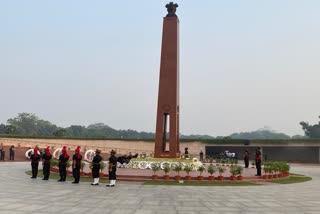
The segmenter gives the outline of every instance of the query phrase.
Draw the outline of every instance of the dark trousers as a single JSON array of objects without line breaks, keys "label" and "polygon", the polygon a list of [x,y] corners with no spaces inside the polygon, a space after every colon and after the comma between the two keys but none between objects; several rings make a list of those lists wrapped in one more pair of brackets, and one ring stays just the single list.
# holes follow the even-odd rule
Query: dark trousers
[{"label": "dark trousers", "polygon": [[116,166],[112,166],[111,171],[109,171],[109,180],[116,180]]},{"label": "dark trousers", "polygon": [[74,182],[78,183],[80,179],[80,167],[73,168],[73,169],[72,173],[73,171]]},{"label": "dark trousers", "polygon": [[257,176],[261,176],[261,160],[256,160],[256,166],[257,172]]},{"label": "dark trousers", "polygon": [[10,153],[10,157],[9,158],[10,160],[14,160],[14,153]]},{"label": "dark trousers", "polygon": [[59,166],[59,170],[60,178],[61,181],[66,181],[66,173],[67,175],[66,168],[66,164],[61,164],[60,162]]},{"label": "dark trousers", "polygon": [[244,158],[245,168],[248,168],[249,166],[249,158]]},{"label": "dark trousers", "polygon": [[49,179],[50,173],[50,163],[44,163],[43,167],[43,171],[44,179],[47,180]]},{"label": "dark trousers", "polygon": [[98,164],[96,163],[94,163],[92,170],[92,174],[93,178],[99,178],[100,166],[99,162]]},{"label": "dark trousers", "polygon": [[39,162],[33,162],[31,163],[32,171],[32,177],[35,178],[37,177],[38,172],[38,168]]}]

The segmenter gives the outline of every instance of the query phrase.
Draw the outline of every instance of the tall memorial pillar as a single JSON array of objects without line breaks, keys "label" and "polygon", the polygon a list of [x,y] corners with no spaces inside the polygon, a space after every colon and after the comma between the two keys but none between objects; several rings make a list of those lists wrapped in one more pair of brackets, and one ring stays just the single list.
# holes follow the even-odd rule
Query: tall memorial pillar
[{"label": "tall memorial pillar", "polygon": [[179,20],[175,12],[178,5],[171,2],[166,5],[168,13],[163,19],[163,26],[162,43],[161,54],[160,73],[158,99],[155,143],[154,158],[173,158],[180,157],[179,140]]}]

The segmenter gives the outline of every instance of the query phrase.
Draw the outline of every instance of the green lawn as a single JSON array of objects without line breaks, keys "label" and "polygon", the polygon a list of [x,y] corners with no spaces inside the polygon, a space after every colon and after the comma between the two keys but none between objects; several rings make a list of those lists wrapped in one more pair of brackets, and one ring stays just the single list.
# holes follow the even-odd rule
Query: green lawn
[{"label": "green lawn", "polygon": [[305,176],[305,175],[293,173],[290,173],[290,176]]},{"label": "green lawn", "polygon": [[269,182],[281,184],[290,184],[297,183],[306,182],[312,180],[312,178],[310,177],[304,176],[298,175],[300,176],[290,176],[290,177],[286,179],[280,179],[267,181]]},{"label": "green lawn", "polygon": [[[243,181],[222,181],[224,182],[218,181],[185,181],[182,183],[177,182],[179,181],[164,181],[158,180],[160,181],[146,181],[145,180],[144,185],[164,185],[173,186],[171,185],[178,186],[253,186],[262,185],[253,182]],[[312,180],[312,179],[313,178],[302,175],[291,175],[289,178],[285,179],[280,179],[270,180],[266,181],[269,182],[280,184],[289,184],[305,182]],[[80,182],[93,182],[93,178],[84,177],[80,177]],[[61,179],[59,175],[55,173],[51,173],[50,175],[50,179],[57,180]],[[109,183],[109,181],[105,176],[104,178],[100,178],[100,183]],[[38,175],[38,179],[42,179],[43,177],[42,170],[39,170]],[[72,176],[68,175],[66,180],[68,181],[72,181],[74,180]],[[26,175],[27,174],[31,176],[31,171],[26,171]]]}]

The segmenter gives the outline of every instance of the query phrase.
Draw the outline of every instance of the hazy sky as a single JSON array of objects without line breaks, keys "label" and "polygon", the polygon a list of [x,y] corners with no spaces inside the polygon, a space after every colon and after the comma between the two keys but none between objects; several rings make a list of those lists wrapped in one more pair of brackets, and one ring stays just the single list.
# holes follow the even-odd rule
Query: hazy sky
[{"label": "hazy sky", "polygon": [[[88,1],[82,0],[30,0],[26,1],[10,0],[0,0],[0,124],[22,112],[35,113],[41,118],[64,127],[74,124],[85,125],[102,122],[116,129],[134,129],[140,131],[155,131],[162,25],[163,18],[166,14],[165,4],[170,1],[156,0]],[[205,0],[201,1],[187,0],[180,0],[177,11],[180,21],[180,132],[184,134],[194,134],[227,135],[235,132],[250,131],[267,126],[274,130],[292,135],[303,134],[299,121],[306,121],[317,124],[320,113],[320,0],[270,0],[266,1],[248,0]]]}]

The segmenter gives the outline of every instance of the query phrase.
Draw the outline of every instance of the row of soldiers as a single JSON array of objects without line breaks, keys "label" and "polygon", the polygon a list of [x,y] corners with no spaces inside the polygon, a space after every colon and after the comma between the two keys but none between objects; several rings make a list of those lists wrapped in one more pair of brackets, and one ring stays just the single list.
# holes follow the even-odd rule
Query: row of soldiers
[{"label": "row of soldiers", "polygon": [[[9,149],[9,160],[14,160],[15,151],[14,146],[13,144]],[[0,160],[5,160],[5,148],[4,150],[3,146],[1,146],[0,151]]]},{"label": "row of soldiers", "polygon": [[[40,160],[42,160],[43,170],[43,176],[44,176],[42,180],[48,180],[50,175],[50,165],[52,157],[50,150],[50,146],[47,147],[41,156],[37,145],[33,150],[33,151],[30,157],[31,162],[32,174],[32,179],[36,179],[37,177],[39,165]],[[75,149],[75,153],[72,157],[72,174],[74,179],[73,184],[78,184],[80,180],[80,176],[81,162],[83,157],[80,153],[80,145]],[[65,182],[67,174],[67,163],[70,157],[67,152],[67,147],[64,145],[59,156],[59,165],[58,163],[60,179],[59,178],[58,182]],[[109,169],[108,167],[109,175],[109,179],[110,183],[106,186],[111,187],[115,186],[116,180],[116,173],[117,159],[115,155],[117,153],[113,150],[110,152],[111,156],[109,158]],[[92,173],[94,181],[91,185],[99,185],[99,179],[100,163],[103,159],[101,156],[101,151],[97,149],[94,157],[92,163]]]}]

